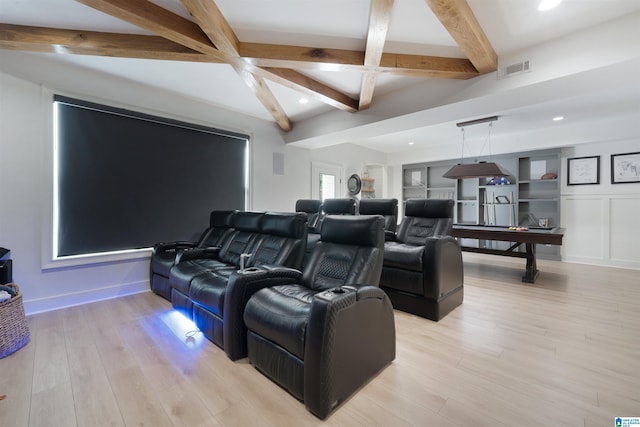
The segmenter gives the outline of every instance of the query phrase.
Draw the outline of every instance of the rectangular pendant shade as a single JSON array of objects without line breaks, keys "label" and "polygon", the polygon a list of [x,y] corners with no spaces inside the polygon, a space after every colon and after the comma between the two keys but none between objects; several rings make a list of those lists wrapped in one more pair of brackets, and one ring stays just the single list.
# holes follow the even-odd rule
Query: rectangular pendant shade
[{"label": "rectangular pendant shade", "polygon": [[510,174],[504,171],[499,165],[494,162],[478,162],[480,163],[464,164],[458,164],[453,167],[442,176],[446,178],[457,179],[471,178],[507,176]]}]

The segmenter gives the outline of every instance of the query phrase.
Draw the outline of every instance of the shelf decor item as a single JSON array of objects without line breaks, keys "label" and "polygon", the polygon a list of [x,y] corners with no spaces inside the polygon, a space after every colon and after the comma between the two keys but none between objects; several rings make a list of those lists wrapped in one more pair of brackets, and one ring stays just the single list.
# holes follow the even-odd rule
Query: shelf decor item
[{"label": "shelf decor item", "polygon": [[411,171],[411,178],[410,185],[413,186],[419,186],[424,185],[424,184],[421,171]]},{"label": "shelf decor item", "polygon": [[362,184],[362,188],[361,190],[362,194],[362,198],[375,198],[375,179],[370,177],[366,174],[364,174],[361,178]]},{"label": "shelf decor item", "polygon": [[611,184],[628,183],[640,183],[640,152],[636,152],[634,153],[628,153],[611,155]]},{"label": "shelf decor item", "polygon": [[26,345],[30,339],[30,335],[26,319],[22,298],[22,294],[19,289],[18,285],[11,283],[6,285],[14,290],[14,294],[12,298],[4,302],[0,303],[0,359],[10,355]]},{"label": "shelf decor item", "polygon": [[567,167],[568,171],[567,176],[567,185],[577,185],[600,184],[600,156],[589,156],[587,157],[567,158]]},{"label": "shelf decor item", "polygon": [[511,183],[509,179],[507,177],[503,176],[498,176],[500,177],[494,177],[485,184],[489,186],[494,185],[510,185]]}]

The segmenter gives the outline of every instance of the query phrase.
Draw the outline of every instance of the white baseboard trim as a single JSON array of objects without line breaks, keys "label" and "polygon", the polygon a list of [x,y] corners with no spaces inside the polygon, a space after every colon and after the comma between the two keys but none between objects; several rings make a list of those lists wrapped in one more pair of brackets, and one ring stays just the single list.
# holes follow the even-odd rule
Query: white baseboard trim
[{"label": "white baseboard trim", "polygon": [[147,280],[124,284],[69,294],[58,295],[51,297],[33,300],[23,300],[26,315],[30,315],[85,304],[119,297],[144,292],[150,291],[149,284]]},{"label": "white baseboard trim", "polygon": [[563,261],[580,264],[585,264],[602,266],[606,267],[621,268],[629,269],[640,270],[640,262],[628,261],[624,260],[606,259],[602,259],[572,256],[563,256]]}]

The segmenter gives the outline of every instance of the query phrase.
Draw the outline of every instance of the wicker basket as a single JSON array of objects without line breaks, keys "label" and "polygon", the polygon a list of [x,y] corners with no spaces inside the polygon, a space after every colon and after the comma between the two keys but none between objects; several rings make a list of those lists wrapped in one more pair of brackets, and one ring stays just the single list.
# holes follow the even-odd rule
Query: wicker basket
[{"label": "wicker basket", "polygon": [[6,285],[14,288],[16,292],[14,297],[4,302],[0,303],[0,359],[5,357],[15,352],[28,343],[30,339],[30,335],[27,323],[21,294],[18,285],[11,283]]}]

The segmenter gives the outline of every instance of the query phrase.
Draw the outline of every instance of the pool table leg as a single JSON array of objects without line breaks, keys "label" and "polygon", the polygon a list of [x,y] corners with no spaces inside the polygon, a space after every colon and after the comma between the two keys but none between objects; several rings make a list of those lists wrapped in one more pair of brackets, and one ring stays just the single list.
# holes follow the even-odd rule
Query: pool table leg
[{"label": "pool table leg", "polygon": [[526,267],[525,274],[522,278],[522,282],[534,283],[537,277],[539,272],[537,268],[536,257],[536,249],[535,244],[531,243],[526,243]]}]

